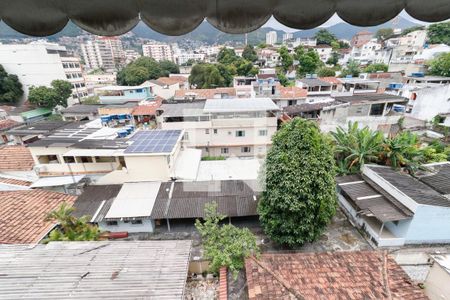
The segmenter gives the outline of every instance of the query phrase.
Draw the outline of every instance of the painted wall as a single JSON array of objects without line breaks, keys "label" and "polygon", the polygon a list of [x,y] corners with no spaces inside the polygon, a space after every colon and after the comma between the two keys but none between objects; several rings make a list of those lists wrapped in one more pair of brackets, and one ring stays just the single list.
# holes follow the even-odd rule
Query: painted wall
[{"label": "painted wall", "polygon": [[442,299],[450,299],[450,274],[441,267],[438,263],[434,262],[434,263],[429,272],[425,281],[425,293],[429,298],[433,300]]},{"label": "painted wall", "polygon": [[148,180],[146,181],[162,180],[162,181],[170,179],[170,173],[169,164],[167,160],[167,155],[162,156],[125,156],[125,161],[128,173],[127,177],[129,178],[129,181],[141,181]]},{"label": "painted wall", "polygon": [[410,101],[413,105],[411,116],[418,119],[422,120],[426,120],[431,121],[437,114],[445,112],[450,112],[450,101],[447,100],[450,98],[450,84],[431,88],[426,88],[415,92],[417,96],[415,100]]},{"label": "painted wall", "polygon": [[99,225],[100,229],[104,231],[117,232],[127,232],[132,233],[149,232],[153,232],[155,226],[154,225],[154,221],[150,219],[142,219],[142,224],[132,224],[130,220],[130,222],[118,221],[118,225],[107,225],[107,223],[104,219],[101,223],[100,221]]},{"label": "painted wall", "polygon": [[450,242],[450,208],[444,207],[423,205],[419,205],[415,212],[407,233],[405,242],[408,244],[427,243],[446,243]]}]

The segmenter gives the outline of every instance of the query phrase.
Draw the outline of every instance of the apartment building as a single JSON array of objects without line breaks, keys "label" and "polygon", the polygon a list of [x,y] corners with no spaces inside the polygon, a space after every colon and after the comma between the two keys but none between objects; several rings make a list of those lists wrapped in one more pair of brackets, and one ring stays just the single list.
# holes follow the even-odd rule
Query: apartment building
[{"label": "apartment building", "polygon": [[86,84],[86,87],[89,94],[94,94],[95,89],[102,87],[116,84],[116,74],[114,73],[106,73],[102,74],[88,74],[84,75]]},{"label": "apartment building", "polygon": [[325,63],[327,62],[330,57],[331,59],[332,51],[332,47],[328,45],[324,45],[322,44],[314,47],[314,49],[318,54],[320,58],[321,61]]},{"label": "apartment building", "polygon": [[149,100],[153,100],[154,96],[151,85],[148,83],[143,83],[142,85],[136,86],[107,86],[96,89],[95,94],[99,96],[99,100],[101,104],[124,104],[130,102],[139,102]]},{"label": "apartment building", "polygon": [[359,44],[359,46],[355,46],[353,47],[350,55],[351,55],[352,59],[358,62],[363,65],[367,65],[376,62],[378,57],[382,54],[378,51],[380,51],[382,47],[382,45],[378,43],[376,39],[373,39],[363,44]]},{"label": "apartment building", "polygon": [[[23,86],[25,100],[28,95],[30,87],[35,86],[45,86],[50,87],[52,81],[57,79],[69,81],[72,85],[73,89],[73,93],[72,98],[81,98],[88,95],[79,59],[71,53],[63,46],[56,44],[39,41],[26,44],[0,44],[0,63],[5,69],[9,73],[17,75]],[[70,104],[72,99],[68,99]]]},{"label": "apartment building", "polygon": [[284,33],[282,39],[283,42],[285,42],[289,41],[293,39],[293,33],[291,33],[287,32],[289,33]]},{"label": "apartment building", "polygon": [[171,46],[167,44],[158,44],[154,43],[156,44],[146,44],[142,46],[144,56],[151,57],[157,61],[169,60],[174,62],[174,55]]},{"label": "apartment building", "polygon": [[270,32],[266,33],[266,44],[268,45],[272,45],[276,44],[278,39],[277,34],[277,32],[275,31],[268,31]]},{"label": "apartment building", "polygon": [[94,39],[81,44],[81,48],[83,56],[87,69],[97,69],[102,68],[106,70],[115,70],[117,66],[123,64],[125,61],[125,54],[122,43],[120,39],[116,37],[98,37]]},{"label": "apartment building", "polygon": [[352,39],[350,43],[351,46],[354,47],[359,47],[370,41],[372,39],[373,35],[371,32],[367,31],[364,31],[357,33]]},{"label": "apartment building", "polygon": [[205,53],[186,52],[182,52],[173,56],[178,65],[183,65],[191,61],[200,62],[202,62],[206,60],[206,55]]},{"label": "apartment building", "polygon": [[240,99],[235,98],[231,99],[213,99],[188,103],[164,104],[160,107],[157,119],[160,129],[175,129],[184,130],[184,144],[189,147],[194,147],[202,150],[202,156],[223,156],[227,157],[234,156],[239,157],[264,156],[271,144],[271,138],[277,129],[277,114],[280,109],[270,98]]}]

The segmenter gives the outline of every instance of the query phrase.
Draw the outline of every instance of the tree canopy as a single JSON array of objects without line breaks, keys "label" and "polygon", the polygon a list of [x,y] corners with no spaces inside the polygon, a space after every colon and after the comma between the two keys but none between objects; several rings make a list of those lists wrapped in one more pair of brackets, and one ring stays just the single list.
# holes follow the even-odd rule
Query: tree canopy
[{"label": "tree canopy", "polygon": [[259,254],[259,249],[257,245],[255,237],[248,228],[238,228],[230,224],[220,225],[219,223],[227,217],[217,213],[217,203],[213,202],[205,205],[205,212],[206,216],[203,222],[197,219],[195,225],[201,236],[205,258],[210,259],[210,270],[216,273],[219,271],[220,267],[225,266],[232,272],[234,276],[237,276],[238,271],[244,268],[245,258],[250,256]]},{"label": "tree canopy", "polygon": [[189,77],[189,81],[190,85],[193,85],[201,89],[221,87],[227,86],[226,81],[224,77],[221,73],[217,65],[205,63],[200,63],[193,66]]},{"label": "tree canopy", "polygon": [[232,49],[224,47],[219,52],[217,56],[217,61],[222,64],[232,64],[237,60],[239,59],[234,50],[235,49]]},{"label": "tree canopy", "polygon": [[7,73],[2,65],[0,65],[0,102],[13,103],[17,103],[23,94],[22,85],[16,75],[10,74]]},{"label": "tree canopy", "polygon": [[45,242],[54,241],[94,241],[99,239],[100,231],[97,226],[92,225],[88,224],[87,217],[77,218],[72,215],[74,208],[63,202],[58,208],[48,214],[46,218],[47,221],[56,221],[60,226],[54,230],[50,233],[49,238],[45,240]]},{"label": "tree canopy", "polygon": [[158,62],[152,58],[148,57],[140,57],[126,66],[118,72],[117,77],[117,81],[119,85],[139,85],[143,83],[148,80],[155,79],[162,77],[167,76],[172,73],[178,74],[180,71],[178,65],[170,61],[165,60],[165,61]]},{"label": "tree canopy", "polygon": [[317,75],[320,77],[326,77],[335,76],[336,73],[335,72],[332,68],[322,67],[319,70],[318,68]]},{"label": "tree canopy", "polygon": [[349,60],[349,61],[347,64],[346,68],[344,68],[341,74],[341,77],[351,76],[354,77],[358,77],[361,72],[360,67],[358,62],[354,60]]},{"label": "tree canopy", "polygon": [[245,59],[251,62],[255,62],[258,58],[257,54],[252,45],[246,45],[243,51],[242,56]]},{"label": "tree canopy", "polygon": [[450,53],[444,53],[432,60],[429,64],[429,73],[433,75],[450,77]]},{"label": "tree canopy", "polygon": [[320,29],[314,36],[317,41],[317,44],[321,44],[332,45],[332,42],[338,42],[338,41],[335,35],[329,32],[328,30],[324,29]]},{"label": "tree canopy", "polygon": [[381,28],[376,32],[375,36],[378,40],[383,41],[388,39],[394,35],[394,30],[391,28]]},{"label": "tree canopy", "polygon": [[30,102],[40,107],[44,107],[53,109],[57,106],[67,107],[67,99],[71,96],[72,92],[72,85],[68,81],[62,80],[55,80],[51,82],[51,87],[42,86],[36,87],[31,87],[29,92],[28,99]]},{"label": "tree canopy", "polygon": [[292,56],[289,52],[286,46],[282,46],[278,51],[278,52],[280,55],[281,63],[281,67],[284,72],[286,72],[290,70],[293,66],[293,64],[294,60]]},{"label": "tree canopy", "polygon": [[307,74],[313,74],[317,72],[318,68],[322,66],[323,62],[321,61],[318,53],[313,49],[309,49],[305,51],[303,47],[296,47],[295,50],[295,59],[298,60],[297,75],[301,76],[305,76]]},{"label": "tree canopy", "polygon": [[441,44],[441,43],[445,44],[450,45],[450,22],[445,22],[441,23],[438,23],[429,25],[428,28],[428,38],[430,43],[433,44]]},{"label": "tree canopy", "polygon": [[261,173],[260,181],[264,181],[266,189],[262,194],[258,207],[261,224],[265,233],[275,242],[292,247],[300,246],[307,242],[312,242],[319,237],[335,213],[336,207],[335,177],[333,150],[330,140],[323,134],[314,122],[295,117],[293,120],[282,125],[281,129],[272,137],[273,144],[267,155],[265,166],[265,173]]},{"label": "tree canopy", "polygon": [[385,72],[389,71],[388,70],[388,65],[381,63],[374,63],[376,64],[371,64],[367,66],[364,70],[365,72],[370,73],[375,73],[380,71]]}]

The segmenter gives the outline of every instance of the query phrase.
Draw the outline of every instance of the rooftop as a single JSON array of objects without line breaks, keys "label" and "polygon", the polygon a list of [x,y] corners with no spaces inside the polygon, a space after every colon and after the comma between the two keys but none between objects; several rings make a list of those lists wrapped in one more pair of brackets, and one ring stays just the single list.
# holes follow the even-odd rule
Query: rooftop
[{"label": "rooftop", "polygon": [[42,116],[47,115],[52,113],[52,110],[47,108],[37,108],[35,109],[21,113],[21,116],[25,119],[29,119]]},{"label": "rooftop", "polygon": [[162,104],[158,109],[159,111],[163,111],[162,115],[165,117],[191,116],[196,116],[203,115],[203,110],[205,105],[205,101],[194,101],[196,102],[178,103]]},{"label": "rooftop", "polygon": [[338,101],[330,101],[328,102],[307,103],[305,103],[287,106],[282,110],[289,115],[297,115],[297,114],[309,112],[321,110],[325,107],[334,106],[343,104],[342,102]]},{"label": "rooftop", "polygon": [[45,190],[33,190],[0,191],[0,224],[0,244],[25,244],[38,243],[48,232],[55,224],[51,222],[45,221],[46,215],[58,207],[61,203],[65,202],[72,204],[77,197],[69,195]]},{"label": "rooftop", "polygon": [[419,180],[438,192],[443,195],[450,195],[450,163],[448,162],[446,163],[440,163],[428,165],[424,166],[429,170],[424,173],[417,173],[416,176]]},{"label": "rooftop", "polygon": [[175,241],[109,241],[87,242],[52,242],[46,245],[37,245],[32,248],[26,245],[6,245],[0,246],[0,268],[2,275],[0,290],[0,295],[6,299],[108,299],[184,299],[184,291],[187,275],[191,245],[191,240],[177,240]]},{"label": "rooftop", "polygon": [[368,103],[376,101],[402,102],[407,102],[408,100],[407,98],[399,96],[389,94],[379,93],[371,93],[367,94],[355,94],[351,96],[336,96],[333,98],[337,101],[352,103]]},{"label": "rooftop", "polygon": [[399,171],[394,170],[389,167],[373,165],[366,165],[367,168],[374,172],[388,183],[405,194],[407,196],[419,204],[437,206],[450,207],[450,199],[448,199],[432,188],[426,184],[407,174]]},{"label": "rooftop", "polygon": [[351,251],[347,252],[268,254],[262,254],[258,259],[248,258],[245,266],[248,285],[249,300],[264,299],[406,299],[427,299],[421,289],[413,284],[406,274],[396,262],[384,252],[372,251]]},{"label": "rooftop", "polygon": [[94,217],[98,209],[101,205],[103,201],[113,199],[117,196],[121,189],[123,185],[90,185],[85,187],[82,194],[78,197],[73,205],[75,209],[73,213],[74,217],[80,217],[85,216]]},{"label": "rooftop", "polygon": [[336,77],[328,76],[330,77],[319,77],[320,80],[328,82],[332,84],[340,84],[342,83],[340,79]]},{"label": "rooftop", "polygon": [[330,82],[326,81],[316,78],[303,78],[301,79],[297,79],[297,81],[301,82],[306,85],[310,87],[325,86],[331,86]]},{"label": "rooftop", "polygon": [[20,125],[20,123],[16,121],[9,119],[2,119],[4,120],[0,120],[0,131],[2,131],[10,129],[19,125]]},{"label": "rooftop", "polygon": [[32,170],[34,165],[34,161],[28,148],[21,146],[0,146],[0,171],[28,171]]},{"label": "rooftop", "polygon": [[120,191],[117,195],[112,204],[105,217],[107,219],[135,218],[136,217],[149,217],[152,211],[161,183],[159,182],[134,182],[132,183],[124,183]]},{"label": "rooftop", "polygon": [[302,88],[293,86],[291,87],[285,87],[281,86],[279,89],[280,94],[279,98],[284,99],[291,99],[306,98],[308,93],[307,90]]},{"label": "rooftop", "polygon": [[81,104],[77,104],[79,105],[74,105],[70,107],[61,110],[62,115],[63,114],[80,113],[93,114],[97,114],[98,112],[98,108],[105,106],[103,105],[93,105]]},{"label": "rooftop", "polygon": [[158,99],[145,104],[139,105],[138,105],[133,109],[132,114],[132,115],[136,116],[149,115],[154,115],[157,113],[156,112],[161,105],[162,101],[161,99]]},{"label": "rooftop", "polygon": [[257,194],[246,182],[238,180],[225,180],[223,181],[172,182],[162,183],[151,215],[152,219],[162,219],[167,218],[171,219],[190,218],[198,218],[205,217],[204,210],[205,204],[213,202],[218,203],[218,212],[230,217],[247,216],[252,216],[257,215],[256,209],[257,205]]},{"label": "rooftop", "polygon": [[235,112],[264,111],[276,111],[280,110],[278,106],[269,98],[241,98],[237,99],[236,98],[232,99],[211,99],[206,101],[204,108],[204,112],[207,113]]},{"label": "rooftop", "polygon": [[236,89],[231,87],[224,87],[226,88],[206,89],[190,89],[188,90],[182,89],[175,91],[175,95],[174,98],[177,99],[182,99],[195,97],[197,99],[205,99],[203,100],[215,98],[215,95],[218,95],[225,94],[230,97],[236,96]]},{"label": "rooftop", "polygon": [[8,134],[21,136],[32,135],[46,135],[56,130],[67,126],[71,122],[63,121],[47,121],[46,120],[42,121],[36,122],[29,125],[24,124],[8,131]]},{"label": "rooftop", "polygon": [[175,148],[178,142],[181,140],[183,131],[181,130],[143,130],[138,132],[130,138],[131,144],[126,148],[125,153],[130,154],[159,154],[163,153],[170,154]]}]

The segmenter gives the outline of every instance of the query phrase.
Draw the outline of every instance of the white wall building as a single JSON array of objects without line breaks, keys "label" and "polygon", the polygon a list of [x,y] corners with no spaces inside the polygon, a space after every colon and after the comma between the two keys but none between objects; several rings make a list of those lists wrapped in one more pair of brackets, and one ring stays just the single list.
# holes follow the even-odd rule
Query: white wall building
[{"label": "white wall building", "polygon": [[119,65],[125,62],[125,54],[122,43],[120,39],[116,37],[100,37],[90,40],[85,43],[81,44],[81,48],[84,60],[87,68],[90,69],[95,69],[102,68],[106,70],[114,70]]},{"label": "white wall building", "polygon": [[270,32],[266,33],[266,44],[271,45],[273,45],[277,43],[277,32],[275,31],[268,31]]},{"label": "white wall building", "polygon": [[144,56],[151,57],[157,61],[161,61],[165,60],[174,61],[174,57],[172,49],[170,45],[166,44],[161,44],[154,43],[156,44],[146,44],[142,46]]},{"label": "white wall building", "polygon": [[351,57],[353,60],[357,61],[362,64],[369,64],[375,62],[377,58],[377,52],[382,48],[381,44],[378,43],[376,39],[375,39],[370,40],[370,41],[359,46],[355,46],[352,48]]},{"label": "white wall building", "polygon": [[19,80],[23,84],[24,97],[27,98],[30,87],[35,86],[45,86],[50,87],[52,81],[57,79],[69,81],[73,87],[73,97],[75,98],[87,96],[87,91],[79,59],[68,52],[66,48],[57,44],[42,42],[41,41],[27,44],[8,44],[0,45],[0,64],[4,67],[7,72],[18,76]]},{"label": "white wall building", "polygon": [[184,52],[183,53],[182,51],[179,55],[175,55],[175,61],[180,65],[186,64],[189,61],[201,62],[205,61],[206,55],[205,53]]},{"label": "white wall building", "polygon": [[293,39],[293,33],[292,33],[286,32],[288,33],[284,33],[282,38],[283,42],[285,42]]},{"label": "white wall building", "polygon": [[408,107],[410,110],[410,115],[413,117],[421,120],[430,121],[437,115],[450,112],[450,84],[443,85],[430,86],[422,88],[414,89],[409,92],[409,98]]},{"label": "white wall building", "polygon": [[317,45],[314,49],[318,54],[322,62],[326,63],[329,58],[331,57],[332,53],[332,47],[328,45]]}]

